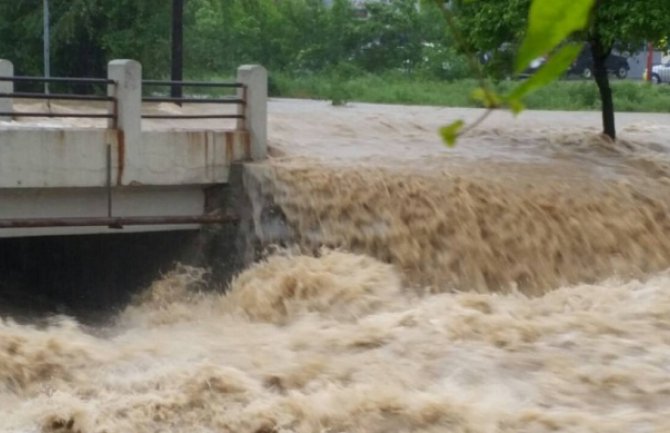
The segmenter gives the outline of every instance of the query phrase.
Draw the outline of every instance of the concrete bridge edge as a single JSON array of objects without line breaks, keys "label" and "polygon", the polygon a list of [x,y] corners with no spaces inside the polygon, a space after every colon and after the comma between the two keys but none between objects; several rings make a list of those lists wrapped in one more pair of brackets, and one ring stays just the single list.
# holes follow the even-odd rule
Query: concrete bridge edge
[{"label": "concrete bridge edge", "polygon": [[281,209],[275,202],[267,187],[268,174],[271,169],[269,165],[262,163],[234,163],[231,167],[229,182],[224,185],[213,186],[206,191],[206,213],[218,212],[231,213],[239,216],[239,223],[220,226],[206,226],[201,229],[194,250],[195,254],[193,264],[210,269],[209,282],[213,284],[215,289],[227,290],[230,282],[237,274],[262,258],[272,246],[286,247],[295,237]]}]

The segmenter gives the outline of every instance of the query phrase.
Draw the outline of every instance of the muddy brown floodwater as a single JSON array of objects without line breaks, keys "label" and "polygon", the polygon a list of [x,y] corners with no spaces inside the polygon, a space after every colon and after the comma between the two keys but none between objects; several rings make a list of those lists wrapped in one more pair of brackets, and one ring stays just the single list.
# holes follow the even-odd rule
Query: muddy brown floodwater
[{"label": "muddy brown floodwater", "polygon": [[[458,117],[475,118],[476,110],[355,104],[336,108],[322,102],[276,100],[270,104],[271,160],[249,166],[249,174],[282,210],[295,243],[240,273],[225,294],[206,289],[202,270],[181,267],[155,282],[108,326],[91,330],[66,317],[54,318],[48,326],[20,325],[5,317],[0,323],[0,432],[95,433],[194,432],[369,432],[542,433],[548,432],[661,433],[670,432],[670,115],[619,114],[620,142],[611,143],[598,137],[598,113],[528,112],[516,120],[501,112],[461,141],[454,150],[442,147],[436,134],[437,127]],[[157,122],[147,127],[168,127]]]}]

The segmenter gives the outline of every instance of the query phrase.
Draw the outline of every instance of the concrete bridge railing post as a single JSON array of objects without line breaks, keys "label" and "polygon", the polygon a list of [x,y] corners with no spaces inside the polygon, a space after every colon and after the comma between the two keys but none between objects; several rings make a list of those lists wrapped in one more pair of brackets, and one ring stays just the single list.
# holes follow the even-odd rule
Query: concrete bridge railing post
[{"label": "concrete bridge railing post", "polygon": [[135,173],[144,167],[144,159],[141,144],[141,119],[142,97],[142,68],[140,63],[134,60],[123,59],[119,60],[112,60],[108,65],[108,78],[115,81],[115,85],[108,85],[108,95],[116,97],[116,119],[110,119],[108,127],[119,130],[117,154],[118,171],[117,184],[128,184],[136,177]]},{"label": "concrete bridge railing post", "polygon": [[267,83],[267,72],[264,67],[257,65],[243,65],[238,68],[237,75],[237,82],[244,84],[244,88],[239,90],[239,96],[245,99],[246,103],[240,106],[238,113],[244,115],[245,119],[238,119],[237,129],[246,129],[250,136],[250,145],[251,159],[256,160],[265,159],[267,152],[267,102],[268,98]]},{"label": "concrete bridge railing post", "polygon": [[[14,76],[14,68],[12,62],[4,59],[0,59],[0,76]],[[12,98],[0,98],[0,112],[13,112],[13,102]],[[10,81],[0,81],[0,93],[13,93],[14,89],[14,84]],[[0,116],[0,121],[8,121],[12,120],[12,116]]]}]

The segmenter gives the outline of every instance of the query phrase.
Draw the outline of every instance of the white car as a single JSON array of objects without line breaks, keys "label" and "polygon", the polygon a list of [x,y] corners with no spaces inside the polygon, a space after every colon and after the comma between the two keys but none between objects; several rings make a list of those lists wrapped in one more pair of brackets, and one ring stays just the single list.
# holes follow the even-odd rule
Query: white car
[{"label": "white car", "polygon": [[659,65],[652,66],[651,81],[655,84],[666,83],[670,83],[670,61]]}]

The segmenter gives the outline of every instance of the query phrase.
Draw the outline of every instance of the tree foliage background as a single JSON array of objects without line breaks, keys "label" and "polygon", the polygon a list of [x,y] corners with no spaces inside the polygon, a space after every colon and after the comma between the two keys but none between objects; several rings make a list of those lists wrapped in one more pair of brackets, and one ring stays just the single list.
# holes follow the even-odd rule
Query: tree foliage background
[{"label": "tree foliage background", "polygon": [[[670,14],[670,0],[392,0],[366,3],[367,16],[363,19],[348,0],[297,0],[185,0],[184,35],[185,77],[195,79],[232,76],[236,67],[244,63],[261,63],[273,73],[282,73],[301,78],[319,74],[330,78],[334,102],[347,97],[338,87],[338,80],[366,73],[381,74],[391,71],[419,78],[448,79],[472,77],[472,56],[490,55],[485,73],[496,78],[508,77],[521,72],[514,59],[525,50],[520,41],[528,41],[529,12],[535,6],[550,14],[560,9],[569,15],[581,4],[589,4],[581,18],[590,16],[590,21],[566,33],[565,42],[589,43],[594,53],[595,65],[594,76],[601,94],[606,135],[615,138],[612,96],[603,62],[615,44],[629,50],[641,49],[646,41],[666,41],[669,31],[665,22]],[[58,76],[104,76],[107,62],[115,58],[132,58],[141,61],[146,78],[162,78],[168,76],[170,59],[171,0],[50,0],[52,12],[52,74]],[[42,0],[0,0],[0,57],[13,61],[18,75],[42,75]],[[491,108],[504,105],[519,111],[525,95],[553,80],[565,70],[576,54],[551,45],[550,50],[555,50],[550,71],[536,75],[506,97],[500,98],[486,85],[477,93],[484,106]],[[446,2],[455,18],[449,27],[441,17]],[[538,28],[550,28],[554,23],[549,20]]]},{"label": "tree foliage background", "polygon": [[[431,2],[423,2],[419,9],[415,0],[399,0],[368,5],[368,19],[357,18],[357,14],[348,0],[334,0],[329,7],[321,0],[186,0],[184,22],[184,49],[186,76],[193,78],[215,75],[230,75],[239,64],[253,62],[262,64],[272,71],[306,74],[342,67],[346,62],[346,67],[371,72],[391,70],[428,74],[436,78],[458,78],[468,75],[463,61],[452,47],[445,25]],[[132,58],[142,62],[146,77],[165,77],[169,74],[171,2],[166,0],[51,0],[52,74],[58,76],[104,76],[107,61],[116,58]],[[42,74],[42,0],[2,0],[0,4],[0,57],[13,61],[18,74],[38,75]]]},{"label": "tree foliage background", "polygon": [[[521,72],[538,56],[548,56],[547,62],[525,82],[501,99],[483,84],[480,94],[488,107],[493,108],[503,102],[517,112],[522,108],[522,99],[533,91],[545,86],[565,72],[583,48],[588,47],[592,58],[592,73],[600,94],[603,120],[603,133],[611,139],[616,139],[616,133],[613,98],[607,65],[607,59],[615,47],[633,53],[643,50],[648,42],[662,43],[668,40],[667,18],[670,14],[670,1],[665,0],[510,0],[453,0],[447,16],[453,16],[451,28],[461,34],[461,47],[474,53],[488,50],[494,54],[489,61],[496,71]],[[453,141],[456,132],[462,125],[455,123],[443,131],[447,141]]]}]

